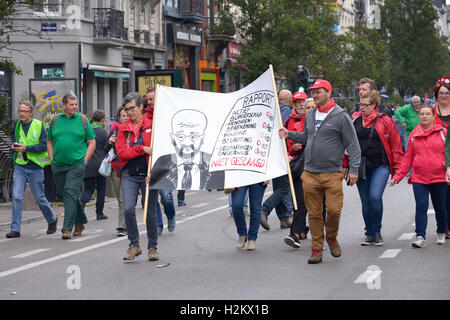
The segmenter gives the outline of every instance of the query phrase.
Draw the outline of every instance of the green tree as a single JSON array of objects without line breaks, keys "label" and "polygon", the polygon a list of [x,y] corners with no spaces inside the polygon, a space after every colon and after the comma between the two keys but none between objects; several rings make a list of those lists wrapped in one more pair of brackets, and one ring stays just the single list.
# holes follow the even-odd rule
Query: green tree
[{"label": "green tree", "polygon": [[438,18],[432,0],[386,0],[384,5],[381,9],[381,26],[383,34],[387,42],[391,58],[390,84],[391,90],[396,88],[401,96],[416,94],[422,95],[426,92],[430,92],[438,77],[449,74],[450,68],[450,56],[448,48],[448,40],[439,36],[435,24]]},{"label": "green tree", "polygon": [[39,30],[35,30],[23,25],[18,25],[14,18],[16,14],[28,9],[30,5],[38,6],[43,4],[44,0],[24,0],[20,1],[12,0],[0,0],[0,68],[7,69],[15,73],[20,74],[21,72],[20,68],[12,63],[6,53],[7,50],[12,50],[10,46],[10,36],[16,34],[42,37],[42,32]]},{"label": "green tree", "polygon": [[341,66],[338,61],[341,55],[337,51],[340,46],[338,37],[334,34],[333,29],[336,23],[336,1],[327,0],[219,0],[219,18],[227,23],[232,22],[239,37],[245,41],[239,62],[243,67],[244,81],[249,82],[254,80],[272,64],[276,73],[287,77],[294,84],[295,71],[298,65],[306,65],[312,74],[323,74],[329,81],[337,81],[342,78]]},{"label": "green tree", "polygon": [[345,47],[342,51],[346,53],[344,65],[345,73],[345,82],[350,83],[356,81],[363,77],[367,77],[375,80],[379,89],[388,84],[391,65],[391,57],[388,50],[388,47],[382,36],[380,30],[369,28],[359,21],[355,26],[349,28],[349,32],[344,35],[342,43]]}]

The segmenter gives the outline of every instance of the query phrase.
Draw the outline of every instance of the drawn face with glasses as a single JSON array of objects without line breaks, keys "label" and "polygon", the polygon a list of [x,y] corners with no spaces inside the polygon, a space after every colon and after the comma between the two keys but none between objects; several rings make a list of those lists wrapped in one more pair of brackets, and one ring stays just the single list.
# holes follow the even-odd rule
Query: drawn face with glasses
[{"label": "drawn face with glasses", "polygon": [[172,118],[172,130],[171,135],[172,143],[178,156],[187,160],[191,159],[199,152],[204,140],[204,134],[207,124],[206,116],[202,113],[196,110],[189,109],[177,112]]}]

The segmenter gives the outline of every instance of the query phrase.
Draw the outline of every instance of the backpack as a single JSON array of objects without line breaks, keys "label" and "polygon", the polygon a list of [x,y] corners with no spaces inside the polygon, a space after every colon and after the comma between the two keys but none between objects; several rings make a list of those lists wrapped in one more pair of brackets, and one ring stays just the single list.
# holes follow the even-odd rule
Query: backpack
[{"label": "backpack", "polygon": [[[84,114],[80,114],[83,126],[85,130],[86,132],[87,130],[87,120],[85,115]],[[60,115],[61,114],[59,114],[54,117],[53,118],[51,123],[52,131],[56,123],[56,121]]]}]

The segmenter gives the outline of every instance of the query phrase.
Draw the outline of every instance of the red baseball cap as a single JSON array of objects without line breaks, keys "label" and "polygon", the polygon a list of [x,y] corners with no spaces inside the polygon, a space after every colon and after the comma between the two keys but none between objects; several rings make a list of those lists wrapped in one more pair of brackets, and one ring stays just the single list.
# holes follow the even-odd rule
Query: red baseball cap
[{"label": "red baseball cap", "polygon": [[333,91],[331,84],[326,80],[321,79],[317,79],[314,83],[312,87],[308,88],[308,90],[313,90],[321,88],[323,88],[331,92]]},{"label": "red baseball cap", "polygon": [[301,91],[297,92],[292,96],[292,101],[295,102],[297,100],[306,100],[308,97],[305,92],[299,92]]}]

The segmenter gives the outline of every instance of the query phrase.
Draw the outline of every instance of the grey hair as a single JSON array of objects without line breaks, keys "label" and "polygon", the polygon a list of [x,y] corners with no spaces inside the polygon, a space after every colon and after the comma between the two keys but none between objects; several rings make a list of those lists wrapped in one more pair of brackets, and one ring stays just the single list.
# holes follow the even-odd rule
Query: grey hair
[{"label": "grey hair", "polygon": [[133,101],[135,102],[138,107],[142,104],[142,99],[141,95],[137,92],[129,92],[125,97],[123,101],[124,106],[125,105]]},{"label": "grey hair", "polygon": [[307,103],[312,101],[313,103],[314,101],[314,99],[312,98],[307,98],[305,101],[305,106],[306,104]]},{"label": "grey hair", "polygon": [[64,95],[62,101],[63,104],[67,104],[68,102],[68,100],[78,100],[77,96],[75,94],[71,93],[68,93]]},{"label": "grey hair", "polygon": [[411,102],[414,102],[412,101],[418,99],[420,103],[421,99],[419,96],[416,95],[412,97]]}]

